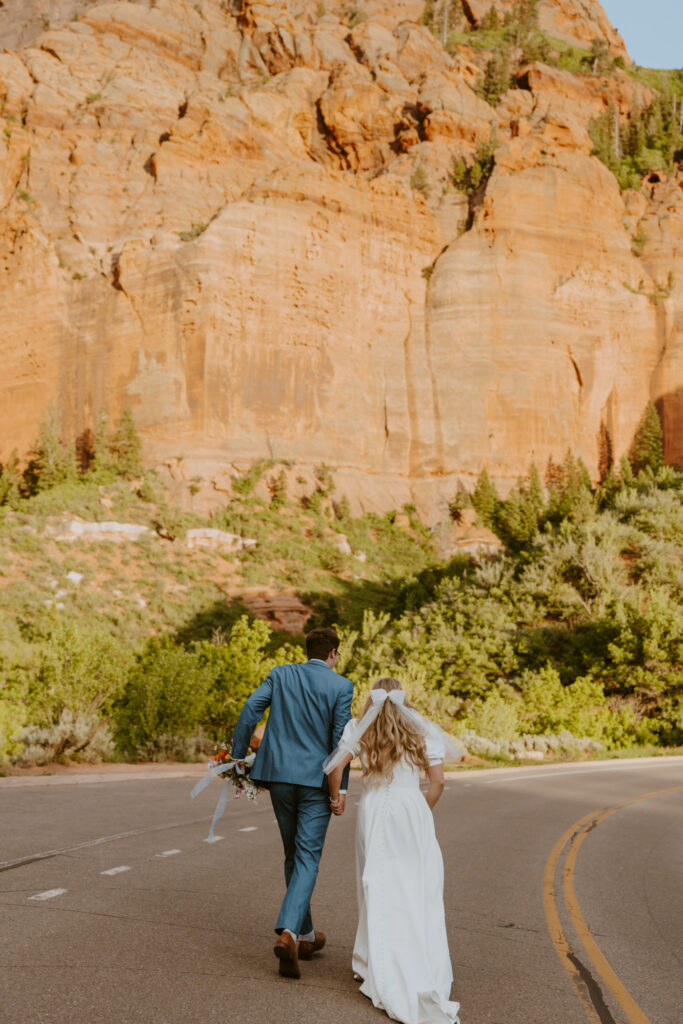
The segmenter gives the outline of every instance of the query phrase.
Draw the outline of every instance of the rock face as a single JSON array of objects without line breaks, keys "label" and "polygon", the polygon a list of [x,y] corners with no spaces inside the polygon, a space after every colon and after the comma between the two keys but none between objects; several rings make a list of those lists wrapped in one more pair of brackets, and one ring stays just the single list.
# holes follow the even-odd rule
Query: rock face
[{"label": "rock face", "polygon": [[[679,179],[646,182],[648,193],[621,193],[614,178],[592,154],[586,124],[613,100],[622,112],[649,103],[651,92],[624,72],[578,76],[537,63],[526,68],[495,110],[474,93],[482,58],[462,45],[449,54],[417,18],[421,4],[368,2],[369,19],[351,25],[303,0],[267,3],[167,0],[86,4],[54,1],[58,29],[35,25],[46,4],[22,5],[26,20],[13,19],[14,39],[32,44],[0,55],[0,289],[3,329],[0,347],[0,459],[29,448],[48,403],[56,401],[70,439],[92,426],[99,409],[132,405],[149,460],[161,464],[182,453],[188,477],[213,480],[218,501],[235,469],[263,457],[295,461],[303,473],[323,462],[335,468],[337,490],[365,508],[388,508],[413,500],[431,519],[442,515],[459,479],[469,486],[484,465],[504,484],[572,448],[597,476],[606,444],[615,459],[627,450],[648,399],[660,403],[669,459],[683,464],[683,284],[678,281],[683,202]],[[546,0],[540,11],[580,43],[600,33],[617,53],[621,44],[597,2]],[[492,177],[470,198],[452,187],[456,161],[470,165],[492,139],[497,145]],[[631,247],[638,231],[649,239],[638,256]],[[470,20],[482,14],[474,0],[462,4]]]}]

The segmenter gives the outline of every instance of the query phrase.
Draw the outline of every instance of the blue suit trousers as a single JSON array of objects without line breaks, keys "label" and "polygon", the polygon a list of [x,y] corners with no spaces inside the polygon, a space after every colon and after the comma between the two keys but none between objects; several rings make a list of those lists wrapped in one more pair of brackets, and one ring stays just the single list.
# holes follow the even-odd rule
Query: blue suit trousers
[{"label": "blue suit trousers", "polygon": [[278,934],[288,928],[294,935],[307,934],[313,931],[310,903],[318,872],[320,859],[330,818],[329,793],[321,788],[288,783],[270,782],[269,787],[272,804],[283,842],[285,857],[284,869],[287,891],[281,907],[275,930]]}]

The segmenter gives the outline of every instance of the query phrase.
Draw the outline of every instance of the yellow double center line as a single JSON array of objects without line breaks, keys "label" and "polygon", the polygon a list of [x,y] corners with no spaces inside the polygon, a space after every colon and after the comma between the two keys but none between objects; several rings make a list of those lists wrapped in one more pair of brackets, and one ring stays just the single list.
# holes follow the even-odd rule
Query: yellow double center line
[{"label": "yellow double center line", "polygon": [[641,795],[611,807],[591,812],[573,824],[557,842],[546,863],[543,882],[543,898],[547,921],[553,944],[563,967],[569,976],[591,1024],[605,1024],[605,1019],[612,1020],[599,988],[592,981],[572,950],[560,919],[555,881],[558,865],[566,847],[568,852],[562,871],[564,899],[569,916],[575,931],[601,980],[624,1012],[629,1024],[651,1024],[618,977],[602,953],[590,932],[579,907],[574,884],[574,872],[578,852],[589,832],[607,818],[623,808],[657,797],[683,791],[683,785]]}]

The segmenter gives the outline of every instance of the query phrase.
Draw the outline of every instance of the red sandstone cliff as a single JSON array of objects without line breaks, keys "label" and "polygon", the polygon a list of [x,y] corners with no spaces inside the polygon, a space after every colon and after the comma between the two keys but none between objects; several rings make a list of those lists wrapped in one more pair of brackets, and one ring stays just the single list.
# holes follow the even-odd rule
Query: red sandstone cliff
[{"label": "red sandstone cliff", "polygon": [[[592,154],[586,125],[613,100],[622,112],[648,104],[651,92],[624,71],[581,76],[533,63],[495,109],[474,93],[483,57],[461,45],[450,56],[419,20],[420,0],[366,0],[367,19],[350,28],[347,7],[328,14],[306,0],[231,5],[217,1],[33,2],[0,10],[0,29],[17,49],[0,55],[0,299],[3,329],[0,345],[0,458],[29,446],[46,405],[56,399],[69,437],[91,425],[99,407],[133,406],[151,461],[179,454],[206,480],[263,455],[337,467],[338,488],[368,506],[386,507],[413,500],[432,517],[460,479],[469,483],[483,466],[504,482],[573,448],[597,474],[602,437],[617,458],[627,450],[645,403],[654,398],[662,409],[668,458],[683,465],[683,280],[678,272],[683,226],[683,176],[654,175],[645,193],[620,192],[616,179]],[[540,21],[553,36],[584,46],[600,34],[616,56],[626,52],[599,5],[591,0],[543,0]],[[496,132],[494,173],[473,207],[451,182],[457,159],[469,162]],[[491,4],[463,0],[464,15],[473,24]],[[649,240],[636,256],[631,241],[639,233]]]}]

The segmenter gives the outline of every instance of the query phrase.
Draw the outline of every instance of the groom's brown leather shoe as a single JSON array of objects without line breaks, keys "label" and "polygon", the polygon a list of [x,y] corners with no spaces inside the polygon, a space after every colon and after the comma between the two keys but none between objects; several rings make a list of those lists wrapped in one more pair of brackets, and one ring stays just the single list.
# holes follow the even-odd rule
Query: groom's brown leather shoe
[{"label": "groom's brown leather shoe", "polygon": [[297,979],[301,976],[298,959],[297,944],[289,932],[283,931],[274,946],[274,954],[279,960],[279,974],[283,976]]},{"label": "groom's brown leather shoe", "polygon": [[326,940],[324,933],[315,931],[315,941],[299,940],[298,957],[303,960],[311,960],[314,953],[319,952],[325,946]]}]

